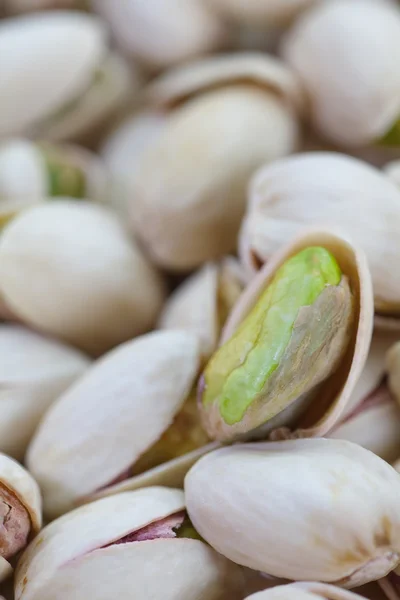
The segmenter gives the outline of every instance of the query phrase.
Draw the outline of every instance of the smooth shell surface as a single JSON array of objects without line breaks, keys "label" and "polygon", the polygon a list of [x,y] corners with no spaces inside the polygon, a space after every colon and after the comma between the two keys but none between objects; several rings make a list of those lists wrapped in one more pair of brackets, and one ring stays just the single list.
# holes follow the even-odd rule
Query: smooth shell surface
[{"label": "smooth shell surface", "polygon": [[88,202],[61,199],[57,202],[43,204],[25,211],[13,220],[3,231],[0,243],[0,288],[6,303],[17,316],[38,329],[59,337],[93,354],[98,354],[149,329],[155,320],[164,298],[164,290],[161,278],[110,210]]},{"label": "smooth shell surface", "polygon": [[283,55],[302,80],[311,100],[311,118],[324,135],[341,145],[362,146],[383,137],[400,116],[400,76],[397,66],[400,60],[400,18],[397,7],[387,2],[340,0],[333,2],[321,2],[297,21],[283,44]]},{"label": "smooth shell surface", "polygon": [[41,486],[44,499],[45,512],[53,517],[69,509],[81,499],[111,484],[124,473],[129,477],[129,470],[142,453],[151,447],[168,427],[188,396],[198,369],[199,359],[198,343],[194,335],[181,331],[165,331],[146,335],[119,347],[101,359],[55,403],[47,413],[29,448],[27,459],[27,464]]},{"label": "smooth shell surface", "polygon": [[302,154],[282,159],[264,167],[255,174],[250,187],[248,211],[241,228],[239,248],[242,261],[253,272],[278,249],[307,226],[324,224],[350,236],[366,253],[374,284],[375,306],[380,315],[389,316],[400,308],[400,290],[399,279],[393,276],[400,254],[400,214],[398,208],[400,201],[400,190],[379,171],[366,163],[342,154],[327,152],[315,152]]},{"label": "smooth shell surface", "polygon": [[0,86],[3,91],[0,101],[0,136],[25,132],[59,110],[75,98],[90,85],[95,70],[103,59],[107,48],[106,30],[101,22],[93,16],[71,11],[67,12],[61,11],[18,17],[0,22],[0,55],[8,59],[2,63],[0,78]]},{"label": "smooth shell surface", "polygon": [[328,584],[313,582],[301,583],[289,584],[284,586],[280,586],[254,594],[244,600],[362,600],[363,597],[354,593]]},{"label": "smooth shell surface", "polygon": [[17,325],[4,324],[0,326],[0,353],[3,357],[0,366],[0,450],[22,461],[28,443],[45,411],[56,398],[83,373],[90,364],[89,358],[77,350]]},{"label": "smooth shell surface", "polygon": [[206,6],[202,0],[170,0],[167,4],[162,0],[153,0],[150,4],[139,0],[121,0],[117,3],[106,0],[94,0],[92,4],[94,8],[109,24],[119,47],[128,55],[139,60],[149,67],[154,68],[163,68],[204,53],[217,47],[224,41],[225,33],[223,25],[219,20]]},{"label": "smooth shell surface", "polygon": [[199,540],[185,539],[158,539],[141,542],[129,542],[129,535],[147,525],[184,509],[183,493],[178,490],[155,487],[127,493],[104,499],[71,512],[45,528],[38,539],[29,548],[20,561],[16,578],[16,600],[42,600],[75,598],[79,600],[94,597],[99,600],[105,600],[116,593],[119,598],[129,598],[134,588],[137,599],[150,598],[168,600],[185,600],[193,594],[200,600],[220,600],[243,597],[241,572]]},{"label": "smooth shell surface", "polygon": [[400,513],[397,500],[400,489],[400,480],[396,471],[389,465],[369,451],[349,442],[326,439],[303,439],[279,442],[236,445],[218,450],[200,459],[189,472],[185,480],[185,496],[189,515],[196,530],[218,551],[235,562],[275,576],[293,580],[312,580],[338,584],[345,587],[354,587],[383,576],[396,567],[400,559],[400,545],[399,541]]},{"label": "smooth shell surface", "polygon": [[[281,435],[299,437],[324,435],[332,428],[346,408],[355,386],[363,370],[368,353],[372,332],[373,307],[371,278],[363,252],[338,235],[320,230],[309,230],[298,237],[274,256],[259,272],[249,284],[232,311],[223,331],[221,339],[221,344],[228,340],[243,320],[249,313],[277,270],[287,259],[306,247],[321,246],[331,252],[336,259],[343,274],[349,278],[350,286],[354,296],[355,308],[353,331],[346,353],[337,371],[321,384],[314,399],[303,415],[291,414],[293,407],[289,407],[289,412],[283,411],[262,428],[263,434],[267,433],[271,436]],[[246,431],[246,418],[234,426],[238,434]]]}]

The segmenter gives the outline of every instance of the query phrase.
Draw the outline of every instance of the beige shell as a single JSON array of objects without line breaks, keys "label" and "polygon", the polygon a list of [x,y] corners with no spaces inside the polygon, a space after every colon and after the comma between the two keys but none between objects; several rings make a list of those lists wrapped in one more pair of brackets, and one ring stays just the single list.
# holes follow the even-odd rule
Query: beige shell
[{"label": "beige shell", "polygon": [[127,67],[120,57],[109,51],[106,29],[102,23],[92,15],[71,11],[46,11],[33,15],[26,15],[2,21],[0,25],[0,54],[7,57],[0,74],[0,85],[3,91],[0,101],[0,136],[26,134],[55,139],[75,138],[99,125],[125,103],[134,83]]},{"label": "beige shell", "polygon": [[349,235],[366,253],[374,284],[375,308],[381,318],[376,324],[380,326],[383,319],[388,319],[388,326],[391,327],[390,316],[400,312],[400,290],[399,279],[392,276],[400,256],[400,190],[377,169],[359,160],[339,153],[316,152],[302,154],[282,159],[264,167],[255,174],[250,186],[248,210],[240,232],[239,249],[242,262],[252,273],[279,248],[305,227],[326,225]]},{"label": "beige shell", "polygon": [[261,2],[258,0],[226,0],[206,0],[210,7],[220,12],[221,16],[231,19],[241,24],[247,24],[253,27],[267,29],[273,27],[281,27],[286,25],[306,9],[318,0],[265,0]]},{"label": "beige shell", "polygon": [[[389,350],[386,355],[386,367],[388,374],[388,384],[391,391],[400,406],[400,341],[398,341]],[[400,451],[399,454],[400,457]]]},{"label": "beige shell", "polygon": [[[7,214],[12,214],[32,204],[43,202],[46,196],[52,196],[51,177],[44,153],[56,154],[57,159],[67,167],[71,166],[78,169],[82,173],[86,195],[89,199],[100,200],[106,196],[107,178],[105,169],[98,157],[86,149],[78,146],[63,144],[57,145],[43,143],[39,144],[23,138],[13,138],[0,143],[0,219],[6,218]],[[25,177],[20,177],[23,172]]]},{"label": "beige shell", "polygon": [[[373,306],[371,279],[364,253],[348,241],[333,233],[322,230],[310,230],[300,235],[269,260],[248,285],[229,317],[223,331],[220,343],[227,341],[255,304],[259,296],[274,276],[275,272],[287,259],[306,247],[313,246],[323,246],[334,255],[343,273],[348,277],[355,300],[355,317],[351,341],[339,369],[325,381],[321,385],[314,399],[303,412],[299,414],[299,409],[304,410],[301,398],[262,427],[263,438],[267,432],[271,438],[284,437],[295,437],[322,436],[328,433],[346,409],[356,384],[363,370],[368,353],[372,332]],[[245,432],[245,420],[234,426],[238,434]]]},{"label": "beige shell", "polygon": [[129,477],[131,468],[140,456],[154,444],[171,424],[189,394],[199,367],[199,351],[197,339],[190,333],[172,330],[152,333],[122,345],[97,361],[87,373],[63,394],[47,413],[34,437],[27,454],[28,467],[38,481],[42,490],[46,515],[53,517],[63,513],[88,496],[121,480]]},{"label": "beige shell", "polygon": [[362,596],[341,588],[327,584],[314,582],[309,582],[305,583],[297,583],[280,586],[248,596],[245,600],[362,600]]},{"label": "beige shell", "polygon": [[339,0],[334,2],[320,2],[296,22],[283,43],[283,56],[300,77],[311,99],[311,117],[314,124],[324,136],[344,146],[362,146],[383,138],[400,116],[400,74],[398,68],[400,60],[400,17],[397,5],[373,0]]},{"label": "beige shell", "polygon": [[0,451],[22,461],[27,446],[43,414],[54,400],[86,370],[90,363],[89,359],[79,351],[17,325],[0,324],[0,354],[2,358],[0,365]]},{"label": "beige shell", "polygon": [[189,516],[195,528],[212,547],[234,562],[275,576],[293,580],[311,580],[337,584],[347,588],[355,587],[384,576],[399,564],[400,558],[400,514],[398,508],[400,480],[396,471],[376,455],[351,442],[319,438],[252,444],[239,444],[214,451],[198,461],[185,477],[185,495]]},{"label": "beige shell", "polygon": [[167,120],[156,136],[143,152],[137,162],[136,148],[133,150],[136,172],[132,181],[130,218],[132,227],[153,259],[164,267],[181,271],[193,269],[206,261],[221,257],[234,249],[238,230],[245,206],[246,187],[252,172],[264,162],[292,152],[298,141],[298,125],[294,106],[294,98],[302,97],[296,81],[282,63],[270,57],[256,54],[244,55],[235,54],[204,60],[166,75],[152,85],[148,91],[149,102],[158,110],[163,107],[171,108]]},{"label": "beige shell", "polygon": [[186,538],[165,538],[131,542],[125,537],[136,532],[147,525],[184,510],[184,497],[181,491],[169,488],[155,487],[117,495],[74,510],[46,527],[25,553],[19,563],[16,577],[15,600],[62,600],[66,599],[83,600],[90,598],[105,600],[115,596],[123,600],[130,598],[134,589],[136,599],[171,600],[186,600],[191,597],[201,600],[240,600],[243,596],[244,581],[242,571],[199,540]]},{"label": "beige shell", "polygon": [[124,341],[149,329],[155,320],[164,298],[164,287],[159,275],[143,255],[133,239],[128,236],[115,216],[107,209],[88,202],[61,199],[54,203],[45,203],[25,211],[14,219],[3,231],[0,241],[0,289],[7,305],[23,321],[45,332],[63,339],[93,354],[99,354]]},{"label": "beige shell", "polygon": [[386,164],[383,168],[384,173],[400,188],[400,159],[396,159],[398,160],[393,160]]},{"label": "beige shell", "polygon": [[210,11],[202,0],[169,0],[167,4],[162,0],[153,0],[149,3],[138,0],[120,0],[116,3],[108,0],[93,0],[92,6],[109,24],[117,44],[125,54],[139,61],[149,68],[154,69],[166,68],[172,65],[212,51],[223,44],[227,33],[223,24],[217,16]]},{"label": "beige shell", "polygon": [[203,358],[207,359],[216,349],[221,330],[230,311],[240,294],[244,286],[243,275],[239,266],[233,258],[227,258],[219,263],[208,263],[200,270],[183,282],[168,299],[163,308],[158,324],[161,329],[182,329],[191,331],[197,335],[200,341]]},{"label": "beige shell", "polygon": [[[17,462],[4,454],[0,454],[0,484],[9,491],[17,500],[27,512],[30,520],[29,530],[16,529],[17,534],[27,536],[28,540],[32,539],[38,532],[41,528],[42,523],[41,502],[40,490],[36,482],[30,474]],[[1,539],[2,552],[5,544],[4,540],[8,535],[12,535],[13,520],[21,518],[18,507],[10,505],[13,501],[7,497],[3,500],[2,496],[4,492],[0,489],[1,504],[6,504],[9,508],[9,512],[7,515],[7,527],[4,524],[6,520],[2,514]],[[8,561],[0,554],[0,582],[12,573],[12,567]],[[13,511],[16,511],[16,516],[13,516]]]}]

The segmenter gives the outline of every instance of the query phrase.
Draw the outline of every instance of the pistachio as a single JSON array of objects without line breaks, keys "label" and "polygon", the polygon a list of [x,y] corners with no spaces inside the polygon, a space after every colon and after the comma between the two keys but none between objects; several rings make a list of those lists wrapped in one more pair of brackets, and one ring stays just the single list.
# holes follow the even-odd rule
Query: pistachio
[{"label": "pistachio", "polygon": [[138,246],[126,233],[114,214],[107,209],[82,200],[77,201],[61,199],[55,203],[44,203],[23,212],[4,228],[0,241],[0,289],[6,303],[17,316],[28,324],[77,346],[92,354],[99,354],[128,339],[149,329],[156,318],[164,297],[164,287],[160,276],[143,255]]},{"label": "pistachio", "polygon": [[[321,232],[316,232],[301,237],[279,255],[251,282],[228,320],[219,348],[210,360],[199,383],[199,403],[205,428],[212,438],[224,441],[240,438],[264,437],[283,425],[299,425],[300,418],[318,404],[329,414],[328,423],[322,418],[312,434],[322,435],[327,432],[345,406],[366,358],[372,328],[371,291],[367,268],[361,290],[364,317],[359,312],[360,277],[364,278],[364,258],[357,259],[357,252],[341,239]],[[356,358],[352,377],[347,369],[353,361],[352,356]],[[343,397],[346,379],[352,381]],[[358,350],[354,348],[355,335],[359,337]]]},{"label": "pistachio", "polygon": [[371,272],[375,298],[375,308],[382,320],[400,313],[400,280],[392,275],[400,256],[400,214],[398,208],[400,201],[400,190],[381,172],[370,165],[351,157],[337,153],[325,152],[315,152],[284,158],[258,171],[251,182],[247,215],[243,222],[239,243],[241,260],[252,273],[279,248],[308,226],[324,223],[348,236],[365,251]]},{"label": "pistachio", "polygon": [[292,75],[278,59],[257,53],[242,53],[209,58],[172,71],[154,82],[147,91],[148,105],[145,115],[152,111],[156,123],[161,110],[165,116],[152,139],[146,134],[141,144],[136,142],[132,148],[134,172],[125,178],[130,190],[130,224],[153,259],[162,266],[177,271],[191,270],[209,260],[217,259],[235,249],[237,235],[246,202],[246,188],[252,172],[265,161],[285,155],[294,150],[298,139],[297,113],[301,106],[302,96],[300,89]]},{"label": "pistachio", "polygon": [[29,542],[41,528],[41,502],[39,489],[35,481],[21,465],[4,454],[0,454],[0,521],[1,525],[0,540],[0,582],[13,572],[10,561],[27,546]]},{"label": "pistachio", "polygon": [[92,4],[94,8],[109,24],[113,32],[117,44],[125,54],[137,60],[150,69],[157,69],[164,68],[216,49],[224,43],[227,36],[227,32],[222,22],[207,8],[206,3],[201,0],[170,0],[167,4],[162,0],[152,0],[151,4],[137,0],[121,0],[117,3],[106,0],[94,0]]},{"label": "pistachio", "polygon": [[[30,445],[27,456],[28,467],[38,481],[42,490],[46,515],[54,517],[70,509],[77,503],[87,501],[96,494],[105,495],[124,489],[131,489],[145,482],[138,477],[140,472],[158,465],[158,472],[147,480],[146,486],[163,479],[171,485],[175,485],[176,477],[181,483],[187,470],[203,450],[207,438],[201,429],[190,394],[198,369],[200,354],[196,337],[188,332],[172,330],[152,333],[122,345],[100,359],[52,405],[42,421]],[[169,478],[170,461],[173,457],[172,472]]]},{"label": "pistachio", "polygon": [[[104,197],[107,180],[104,167],[96,156],[86,149],[71,145],[56,145],[45,142],[37,143],[24,139],[10,139],[0,144],[0,217],[2,221],[6,221],[21,209],[33,204],[42,202],[45,197],[64,196],[79,198],[88,198],[100,200]],[[24,177],[20,178],[23,171]]]},{"label": "pistachio", "polygon": [[0,87],[8,92],[0,97],[0,136],[25,135],[55,140],[77,138],[91,134],[125,104],[136,84],[125,62],[108,47],[107,32],[102,23],[92,15],[73,11],[50,11],[3,20],[0,26],[0,54],[7,57],[0,72]]},{"label": "pistachio", "polygon": [[305,583],[297,583],[280,586],[248,596],[245,600],[362,600],[362,596],[328,584],[313,582]]},{"label": "pistachio", "polygon": [[386,358],[386,367],[389,375],[388,380],[389,387],[393,395],[400,405],[400,342],[396,342],[387,353]]},{"label": "pistachio", "polygon": [[106,498],[72,511],[43,529],[39,538],[31,544],[19,562],[16,575],[15,600],[63,600],[72,597],[76,600],[86,600],[90,597],[103,600],[116,596],[122,600],[127,600],[132,597],[132,589],[138,600],[151,598],[155,600],[186,600],[191,597],[200,600],[239,600],[243,597],[244,577],[241,569],[221,556],[199,539],[186,518],[183,491],[169,488],[152,487]]},{"label": "pistachio", "polygon": [[216,550],[234,562],[275,576],[294,580],[333,583],[349,589],[384,576],[400,563],[400,513],[398,503],[400,480],[397,472],[379,457],[359,446],[350,442],[320,438],[237,445],[217,450],[201,458],[185,477],[185,495],[189,516],[198,533]]},{"label": "pistachio", "polygon": [[355,147],[373,143],[379,140],[385,144],[400,144],[398,121],[400,114],[400,76],[397,66],[400,60],[400,16],[396,3],[362,0],[356,3],[351,0],[340,0],[336,2],[320,2],[297,21],[283,42],[283,55],[301,79],[311,99],[311,116],[313,123],[323,135],[340,145]]},{"label": "pistachio", "polygon": [[22,461],[27,446],[42,416],[53,401],[77,378],[83,373],[90,363],[89,359],[82,353],[57,341],[46,338],[17,325],[0,324],[0,354],[2,358],[0,365],[0,450],[17,459]]},{"label": "pistachio", "polygon": [[232,308],[239,297],[244,285],[244,277],[239,266],[231,259],[226,258],[219,263],[209,263],[182,283],[169,298],[165,304],[159,320],[159,328],[164,329],[182,329],[191,331],[199,337],[203,357],[207,359],[215,350],[222,329]]}]

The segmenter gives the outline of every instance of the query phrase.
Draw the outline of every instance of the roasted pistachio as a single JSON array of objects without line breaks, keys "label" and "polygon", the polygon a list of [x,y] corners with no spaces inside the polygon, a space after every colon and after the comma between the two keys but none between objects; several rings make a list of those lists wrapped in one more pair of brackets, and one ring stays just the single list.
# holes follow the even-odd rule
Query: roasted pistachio
[{"label": "roasted pistachio", "polygon": [[314,582],[309,582],[305,583],[297,583],[280,586],[248,596],[245,600],[363,600],[362,596],[334,586],[326,584]]},{"label": "roasted pistachio", "polygon": [[114,596],[124,600],[132,599],[132,589],[136,599],[169,600],[186,600],[191,597],[200,600],[240,600],[244,595],[244,577],[241,569],[221,556],[199,539],[186,517],[183,491],[169,488],[152,487],[107,498],[74,510],[46,527],[23,555],[16,574],[15,600],[80,600],[91,598],[106,600]]},{"label": "roasted pistachio", "polygon": [[[181,483],[188,468],[208,448],[202,449],[208,439],[202,430],[190,392],[198,371],[200,356],[198,341],[194,335],[187,332],[170,330],[152,333],[122,345],[95,363],[90,370],[55,402],[45,416],[28,450],[27,464],[42,488],[45,513],[52,518],[97,494],[104,495],[123,489],[130,489],[162,480],[171,485]],[[139,473],[163,463],[148,479],[144,482]]]},{"label": "roasted pistachio", "polygon": [[300,581],[315,580],[350,588],[381,578],[398,566],[400,559],[400,514],[398,502],[400,479],[397,472],[387,463],[372,453],[351,442],[319,438],[252,444],[240,444],[217,450],[201,458],[185,477],[185,495],[189,516],[195,528],[206,541],[220,553],[238,563],[274,576]]},{"label": "roasted pistachio", "polygon": [[[348,366],[352,360],[359,375],[365,360],[370,340],[372,321],[371,294],[369,275],[362,254],[357,266],[357,252],[340,239],[319,233],[311,237],[306,235],[300,238],[271,263],[251,282],[228,320],[220,347],[211,358],[199,383],[199,404],[206,429],[213,439],[230,440],[243,437],[262,437],[281,426],[295,423],[312,403],[313,399],[329,413],[332,425],[333,387],[340,398],[340,389],[347,377],[355,383],[354,376],[349,377]],[[359,311],[360,291],[366,301],[364,317]],[[356,351],[353,345],[357,334],[361,343]],[[322,401],[326,394],[330,395],[332,404]],[[348,402],[342,398],[340,402],[343,408]],[[314,434],[322,435],[318,426]],[[344,265],[344,273],[338,263]],[[359,283],[365,277],[365,285]]]},{"label": "roasted pistachio", "polygon": [[115,215],[108,209],[83,200],[63,199],[53,203],[47,202],[26,210],[11,221],[3,230],[0,239],[0,291],[11,311],[27,324],[60,338],[92,354],[97,355],[126,340],[149,329],[156,319],[164,298],[164,286],[160,275],[148,261],[133,239],[129,237]]}]

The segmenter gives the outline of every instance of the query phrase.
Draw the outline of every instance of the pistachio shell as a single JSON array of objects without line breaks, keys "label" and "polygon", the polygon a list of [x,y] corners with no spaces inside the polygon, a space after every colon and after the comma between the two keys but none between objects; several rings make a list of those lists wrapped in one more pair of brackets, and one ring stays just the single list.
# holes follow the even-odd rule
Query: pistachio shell
[{"label": "pistachio shell", "polygon": [[396,400],[400,405],[400,342],[396,342],[389,350],[386,355],[386,367],[388,374],[388,384],[391,391]]},{"label": "pistachio shell", "polygon": [[275,587],[269,590],[262,591],[246,598],[245,600],[362,600],[362,596],[354,593],[328,584],[312,582],[308,583],[298,583]]},{"label": "pistachio shell", "polygon": [[337,153],[315,152],[284,158],[258,171],[251,182],[248,211],[241,230],[239,245],[240,256],[244,264],[253,272],[278,249],[306,226],[326,224],[349,235],[366,253],[373,280],[375,296],[375,308],[382,315],[389,317],[391,313],[400,312],[400,287],[398,278],[392,276],[400,255],[400,213],[398,209],[400,201],[400,191],[380,171],[354,158]]},{"label": "pistachio shell", "polygon": [[12,574],[12,567],[8,561],[26,546],[29,540],[33,538],[40,529],[42,523],[40,491],[38,485],[28,472],[18,463],[4,454],[0,454],[0,516],[1,524],[0,547],[0,581]]},{"label": "pistachio shell", "polygon": [[185,479],[185,495],[189,516],[195,528],[210,545],[234,562],[280,577],[297,580],[312,580],[337,584],[350,588],[382,577],[398,565],[400,558],[400,514],[398,506],[400,479],[393,468],[372,453],[351,442],[327,439],[301,439],[281,442],[237,445],[217,450],[205,456],[192,467]]},{"label": "pistachio shell", "polygon": [[388,462],[392,462],[400,456],[400,408],[390,393],[387,387],[384,383],[365,398],[354,408],[352,413],[346,415],[329,433],[329,438],[342,439],[356,443],[373,452]]},{"label": "pistachio shell", "polygon": [[89,359],[78,351],[54,340],[48,339],[17,325],[0,324],[0,354],[2,358],[0,365],[0,450],[20,460],[23,458],[27,446],[42,416],[52,402],[78,377],[83,373],[90,363]]},{"label": "pistachio shell", "polygon": [[202,409],[203,418],[209,435],[221,440],[246,437],[282,436],[287,437],[321,436],[329,432],[345,409],[364,366],[367,357],[372,331],[372,291],[370,277],[364,254],[359,249],[335,234],[318,230],[311,230],[301,235],[270,260],[250,283],[235,306],[224,328],[221,339],[221,345],[228,341],[255,305],[258,299],[274,277],[278,269],[291,257],[308,247],[320,246],[331,252],[336,259],[343,274],[348,278],[354,298],[354,317],[349,345],[335,373],[323,381],[317,390],[314,398],[304,404],[304,396],[301,396],[266,422],[259,419],[265,412],[263,405],[248,408],[240,421],[229,425],[221,418],[217,409],[213,407],[207,412],[207,407]]},{"label": "pistachio shell", "polygon": [[5,11],[9,15],[48,9],[64,9],[83,8],[86,0],[3,0],[5,5]]},{"label": "pistachio shell", "polygon": [[400,159],[396,159],[398,160],[393,160],[386,164],[383,169],[384,173],[399,187],[400,187]]},{"label": "pistachio shell", "polygon": [[197,340],[193,335],[182,331],[166,331],[149,334],[122,345],[96,362],[91,369],[55,402],[44,418],[28,450],[27,464],[41,486],[46,514],[53,517],[69,509],[81,499],[114,483],[124,473],[128,478],[130,469],[141,455],[153,445],[171,424],[187,398],[198,369],[199,355]]},{"label": "pistachio shell", "polygon": [[[86,197],[94,199],[100,199],[104,196],[107,180],[105,169],[97,157],[89,151],[80,147],[66,144],[58,145],[43,143],[38,144],[26,139],[13,138],[4,142],[0,145],[0,215],[4,214],[4,203],[8,211],[16,205],[16,211],[23,207],[42,202],[46,196],[63,196]],[[23,171],[24,177],[20,178]]]},{"label": "pistachio shell", "polygon": [[227,259],[219,263],[207,263],[203,268],[187,279],[180,285],[167,301],[160,316],[159,325],[160,329],[182,329],[191,331],[197,335],[200,341],[202,354],[206,360],[216,348],[221,329],[225,322],[226,318],[241,292],[243,287],[243,277],[236,265]]},{"label": "pistachio shell", "polygon": [[0,288],[6,303],[19,318],[43,331],[59,337],[93,354],[98,354],[150,328],[155,319],[163,301],[164,291],[160,277],[143,255],[134,240],[130,239],[114,215],[106,209],[88,202],[62,199],[55,203],[45,203],[25,211],[13,220],[3,231],[0,242]]},{"label": "pistachio shell", "polygon": [[[0,136],[29,133],[55,138],[76,136],[83,130],[91,127],[112,110],[109,103],[120,105],[126,92],[121,93],[121,71],[120,60],[115,65],[116,60],[109,56],[106,30],[100,21],[91,15],[72,11],[51,11],[4,20],[0,25],[0,54],[8,57],[1,70],[0,85],[4,91],[0,100]],[[115,89],[103,88],[112,82]],[[128,71],[124,69],[124,82]],[[95,82],[96,72],[99,76]],[[125,82],[123,88],[127,90]]]},{"label": "pistachio shell", "polygon": [[283,56],[298,74],[311,98],[311,118],[323,135],[344,146],[362,146],[383,137],[400,115],[400,75],[397,66],[400,61],[400,18],[398,7],[387,2],[340,0],[334,2],[320,2],[296,22],[283,44]]},{"label": "pistachio shell", "polygon": [[162,0],[153,0],[150,4],[139,0],[121,0],[117,3],[106,0],[94,0],[92,4],[94,8],[109,24],[119,47],[128,55],[140,61],[151,68],[164,68],[210,51],[221,45],[225,37],[225,30],[219,19],[210,11],[201,0],[170,0],[167,4]]},{"label": "pistachio shell", "polygon": [[286,25],[303,11],[311,6],[317,0],[268,0],[261,2],[258,0],[248,0],[244,2],[241,0],[208,0],[209,5],[220,12],[223,17],[232,19],[239,23],[245,23],[257,28],[280,27]]},{"label": "pistachio shell", "polygon": [[175,538],[130,542],[129,537],[145,526],[184,509],[183,492],[172,489],[155,487],[122,494],[101,500],[73,511],[45,528],[36,542],[32,543],[19,562],[16,578],[16,600],[47,600],[54,599],[61,600],[73,597],[77,600],[92,598],[105,600],[115,595],[122,600],[130,598],[134,589],[136,599],[185,600],[189,597],[195,597],[201,600],[220,600],[237,599],[243,597],[243,576],[240,569],[216,553],[204,543],[195,539]]}]

